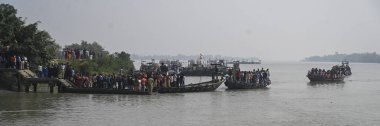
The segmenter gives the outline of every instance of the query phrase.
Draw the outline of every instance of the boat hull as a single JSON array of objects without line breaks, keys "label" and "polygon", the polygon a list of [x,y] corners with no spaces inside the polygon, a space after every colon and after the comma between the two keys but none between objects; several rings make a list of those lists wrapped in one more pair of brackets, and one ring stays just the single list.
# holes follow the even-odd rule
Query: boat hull
[{"label": "boat hull", "polygon": [[150,95],[150,93],[148,92],[141,92],[126,90],[122,90],[108,89],[92,88],[65,88],[63,91],[63,93],[75,93],[92,94],[122,94],[145,95]]},{"label": "boat hull", "polygon": [[185,85],[184,87],[176,87],[164,88],[160,88],[158,89],[158,93],[178,93],[195,92],[202,92],[213,91],[217,89],[224,81],[225,80],[219,80],[217,81],[210,81],[201,83]]},{"label": "boat hull", "polygon": [[313,82],[335,82],[344,81],[344,78],[346,77],[335,78],[331,78],[319,77],[307,76],[310,81]]},{"label": "boat hull", "polygon": [[272,83],[271,82],[270,80],[266,83],[259,84],[257,83],[248,83],[240,81],[227,81],[225,82],[225,86],[229,88],[227,89],[250,89],[265,88]]}]

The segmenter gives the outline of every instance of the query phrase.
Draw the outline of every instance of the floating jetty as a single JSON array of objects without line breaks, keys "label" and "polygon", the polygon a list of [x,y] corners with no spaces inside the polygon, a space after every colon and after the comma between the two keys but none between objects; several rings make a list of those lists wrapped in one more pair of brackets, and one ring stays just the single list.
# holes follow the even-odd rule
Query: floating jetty
[{"label": "floating jetty", "polygon": [[1,68],[0,71],[0,77],[1,75],[0,82],[0,86],[10,90],[19,92],[23,91],[28,92],[31,90],[31,86],[33,92],[37,92],[38,86],[39,85],[44,85],[49,87],[49,90],[52,94],[57,86],[58,92],[61,92],[63,88],[75,88],[75,85],[68,81],[63,79],[51,78],[38,78],[35,73],[30,70],[21,70],[15,69]]}]

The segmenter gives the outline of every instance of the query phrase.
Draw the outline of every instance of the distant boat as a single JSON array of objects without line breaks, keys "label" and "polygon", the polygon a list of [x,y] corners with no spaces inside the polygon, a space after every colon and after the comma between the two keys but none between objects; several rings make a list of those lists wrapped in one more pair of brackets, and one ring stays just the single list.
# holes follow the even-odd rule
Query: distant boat
[{"label": "distant boat", "polygon": [[257,61],[241,61],[240,64],[261,64],[261,60]]},{"label": "distant boat", "polygon": [[181,73],[182,74],[183,74],[186,76],[212,76],[215,72],[216,68],[220,73],[225,73],[227,69],[227,65],[224,60],[208,60],[207,63],[204,63],[200,60],[202,60],[202,57],[200,57],[198,61],[193,60],[189,60],[188,63],[188,67],[183,67]]},{"label": "distant boat", "polygon": [[[241,80],[240,77],[238,77],[239,79],[231,77],[232,74],[236,74],[235,73],[231,73],[226,77],[227,79],[225,83],[225,86],[229,88],[227,89],[249,89],[264,88],[271,84],[271,80],[270,80],[267,72],[259,73],[259,74],[264,76],[260,76],[261,79],[254,77],[254,79],[244,80],[246,79]],[[240,62],[238,61],[234,61],[233,66],[230,70],[234,70],[240,72],[247,72],[245,71],[240,71]],[[242,77],[244,78],[245,76],[243,75]],[[255,75],[256,75],[256,73],[252,74]],[[259,72],[258,70],[257,72]]]},{"label": "distant boat", "polygon": [[333,66],[331,70],[327,70],[327,71],[319,69],[318,68],[310,70],[306,76],[312,82],[331,82],[344,81],[345,77],[349,76],[353,73],[351,73],[351,68],[349,67],[349,63],[347,60],[343,60],[345,61],[342,61],[342,65],[341,66],[337,65]]},{"label": "distant boat", "polygon": [[[240,64],[261,64],[261,60],[257,60],[259,61],[239,61]],[[231,62],[227,62],[227,64],[232,64],[237,61],[233,61]]]}]

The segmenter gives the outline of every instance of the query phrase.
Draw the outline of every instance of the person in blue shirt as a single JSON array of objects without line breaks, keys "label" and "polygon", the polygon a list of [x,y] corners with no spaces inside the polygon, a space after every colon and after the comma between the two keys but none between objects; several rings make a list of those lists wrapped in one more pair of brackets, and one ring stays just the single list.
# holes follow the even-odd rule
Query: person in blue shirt
[{"label": "person in blue shirt", "polygon": [[48,70],[46,66],[44,67],[43,68],[43,73],[44,77],[48,77]]},{"label": "person in blue shirt", "polygon": [[18,54],[16,57],[16,69],[20,69],[21,67],[21,58]]}]

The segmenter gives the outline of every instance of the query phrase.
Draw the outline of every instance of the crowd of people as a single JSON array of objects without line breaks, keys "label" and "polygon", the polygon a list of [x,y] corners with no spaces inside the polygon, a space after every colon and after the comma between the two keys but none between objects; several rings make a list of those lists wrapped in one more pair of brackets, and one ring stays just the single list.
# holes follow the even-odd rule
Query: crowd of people
[{"label": "crowd of people", "polygon": [[63,65],[57,64],[51,64],[47,66],[38,65],[37,68],[37,76],[41,78],[42,77],[57,78],[59,78],[59,74],[60,75],[62,70],[61,70]]},{"label": "crowd of people", "polygon": [[29,64],[28,60],[26,56],[20,55],[11,54],[1,53],[0,56],[0,62],[1,68],[7,68],[18,69],[22,70],[25,69],[29,69]]},{"label": "crowd of people", "polygon": [[332,68],[335,69],[340,69],[340,71],[342,71],[345,76],[348,76],[352,74],[351,72],[351,68],[349,67],[348,62],[346,63],[342,62],[342,65],[340,66],[337,65]]},{"label": "crowd of people", "polygon": [[340,69],[333,67],[333,69],[329,70],[321,69],[317,68],[313,68],[310,70],[309,70],[307,75],[308,77],[317,78],[318,78],[335,79],[344,77],[345,76],[343,71]]},{"label": "crowd of people", "polygon": [[161,71],[164,71],[160,73],[148,72],[137,72],[131,73],[127,75],[118,74],[112,73],[114,74],[104,74],[100,73],[98,74],[80,73],[81,72],[76,73],[74,69],[68,65],[65,69],[64,78],[73,82],[77,87],[84,88],[112,89],[119,90],[126,90],[144,92],[149,91],[147,92],[152,92],[154,88],[161,88],[180,87],[184,87],[185,83],[185,78],[183,74],[177,74],[173,73],[169,74],[169,72],[165,69]]},{"label": "crowd of people", "polygon": [[88,59],[92,60],[93,58],[93,54],[90,54],[92,53],[88,50],[84,49],[71,49],[65,48],[64,50],[63,48],[62,55],[62,56],[66,59],[70,61],[71,60],[73,60],[78,59],[76,60],[84,59]]},{"label": "crowd of people", "polygon": [[338,65],[333,66],[331,70],[327,70],[318,68],[312,68],[312,69],[308,71],[307,77],[312,78],[330,79],[335,79],[340,78],[351,75],[351,68],[349,66],[349,62],[347,61],[342,61],[342,64],[340,66]]},{"label": "crowd of people", "polygon": [[263,67],[260,71],[260,69],[255,70],[254,68],[252,71],[241,71],[238,69],[230,69],[226,77],[227,81],[231,81],[233,82],[235,81],[247,83],[264,84],[268,84],[270,80],[270,78],[269,80],[270,74],[269,69],[264,70]]}]

